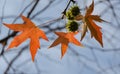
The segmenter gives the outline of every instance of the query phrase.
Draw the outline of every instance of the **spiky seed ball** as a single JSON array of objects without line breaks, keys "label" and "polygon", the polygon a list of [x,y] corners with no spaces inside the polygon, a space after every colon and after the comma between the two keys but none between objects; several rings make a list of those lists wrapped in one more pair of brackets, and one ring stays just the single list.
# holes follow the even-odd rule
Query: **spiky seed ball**
[{"label": "spiky seed ball", "polygon": [[73,16],[78,16],[76,15],[80,14],[80,10],[78,6],[72,6],[70,9],[71,12]]},{"label": "spiky seed ball", "polygon": [[73,16],[71,11],[69,9],[66,13],[66,16],[68,20],[73,20],[74,18],[74,16]]},{"label": "spiky seed ball", "polygon": [[77,31],[79,26],[77,22],[75,21],[68,21],[68,23],[66,25],[66,29],[71,32],[73,32]]}]

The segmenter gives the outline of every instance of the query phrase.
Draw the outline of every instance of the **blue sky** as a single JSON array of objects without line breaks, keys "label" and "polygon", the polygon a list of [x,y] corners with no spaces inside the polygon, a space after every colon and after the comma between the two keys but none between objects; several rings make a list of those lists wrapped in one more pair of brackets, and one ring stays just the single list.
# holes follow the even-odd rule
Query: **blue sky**
[{"label": "blue sky", "polygon": [[[102,27],[103,36],[104,48],[101,48],[97,41],[94,41],[96,40],[90,38],[90,34],[88,32],[85,38],[82,42],[85,47],[79,47],[74,45],[70,43],[67,52],[62,60],[60,59],[61,53],[60,49],[61,49],[60,45],[50,49],[48,49],[49,46],[57,37],[53,32],[46,35],[50,38],[54,38],[48,42],[44,41],[45,40],[40,39],[41,47],[36,56],[34,64],[31,60],[30,52],[29,51],[29,47],[27,47],[17,60],[13,63],[12,67],[16,69],[16,73],[21,73],[30,74],[28,73],[37,74],[119,74],[120,72],[120,66],[119,68],[120,61],[119,59],[120,55],[119,48],[120,48],[119,44],[120,40],[119,36],[120,36],[119,31],[120,33],[119,26],[120,24],[116,20],[112,9],[106,7],[109,7],[110,3],[106,1],[102,2],[104,3],[100,3],[96,5],[95,5],[95,9],[93,13],[94,14],[101,15],[101,19],[102,18],[110,23],[99,23],[95,22]],[[12,23],[15,18],[19,15],[24,8],[26,6],[31,2],[34,0],[0,0],[0,21],[2,16],[4,18],[1,23],[1,28],[0,39],[4,38],[7,34],[9,29],[2,25],[3,22],[8,23]],[[61,13],[65,8],[68,2],[68,0],[54,0],[47,10],[46,10],[33,19],[31,20],[37,25],[39,25],[46,22],[47,21],[58,18],[62,15]],[[5,60],[5,57],[8,61],[8,63],[13,59],[24,46],[29,45],[29,39],[23,43],[19,46],[10,50],[10,51],[5,52],[5,55],[0,57],[0,74],[4,73],[8,65]],[[40,2],[35,10],[31,15],[32,16],[47,5],[51,0],[40,0]],[[111,3],[114,7],[115,14],[118,16],[117,19],[120,19],[119,10],[120,9],[119,0],[110,0]],[[90,5],[92,0],[77,0],[78,2],[78,6],[80,6],[80,8],[84,8],[87,4],[88,7]],[[57,23],[53,24],[50,25],[51,28],[60,27],[65,25],[65,20],[61,20],[63,21],[58,21]],[[30,9],[34,4],[34,2],[22,15],[26,16]],[[23,20],[19,19],[14,23],[21,23],[22,21]],[[40,28],[45,31],[47,31],[47,28],[43,29],[44,25],[43,24]],[[79,33],[76,37],[79,41],[80,39],[80,34]],[[10,67],[9,73],[14,73],[14,72]],[[104,0],[95,0],[95,3],[96,3]],[[12,38],[8,40],[8,44],[10,43],[13,38]],[[5,1],[6,1],[4,9],[2,9]],[[0,52],[2,49],[2,45],[0,45]],[[10,16],[10,18],[6,18],[4,17]],[[85,10],[81,12],[84,14]],[[3,12],[4,10],[4,14],[3,16]],[[101,12],[106,11],[103,13]],[[61,31],[65,31],[65,28],[64,30]],[[117,50],[119,50],[118,51],[114,51]]]}]

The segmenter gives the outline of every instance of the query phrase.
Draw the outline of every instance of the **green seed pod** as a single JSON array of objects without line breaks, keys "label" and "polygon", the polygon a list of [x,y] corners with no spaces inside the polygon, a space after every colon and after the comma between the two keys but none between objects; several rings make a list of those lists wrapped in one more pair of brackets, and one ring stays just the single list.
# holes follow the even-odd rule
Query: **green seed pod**
[{"label": "green seed pod", "polygon": [[74,19],[74,16],[73,16],[71,11],[69,9],[66,13],[66,15],[67,19],[72,20]]},{"label": "green seed pod", "polygon": [[80,14],[80,10],[78,6],[72,6],[70,9],[71,12],[73,16],[78,16],[76,15]]},{"label": "green seed pod", "polygon": [[75,21],[68,21],[68,23],[66,23],[66,29],[71,32],[74,32],[78,30],[79,26],[77,22]]}]

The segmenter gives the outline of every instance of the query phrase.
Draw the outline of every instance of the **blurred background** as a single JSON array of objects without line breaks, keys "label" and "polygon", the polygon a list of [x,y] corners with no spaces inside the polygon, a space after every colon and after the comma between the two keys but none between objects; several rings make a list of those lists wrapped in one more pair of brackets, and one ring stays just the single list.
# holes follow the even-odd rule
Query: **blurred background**
[{"label": "blurred background", "polygon": [[[5,73],[12,74],[120,74],[120,22],[120,0],[94,0],[95,4],[95,8],[93,14],[100,15],[102,19],[103,19],[109,22],[107,24],[106,22],[100,23],[96,22],[98,25],[102,27],[103,39],[104,46],[103,49],[95,39],[90,37],[90,33],[87,33],[83,41],[81,43],[85,46],[83,47],[79,47],[75,45],[70,43],[67,52],[63,58],[64,59],[60,59],[61,53],[61,48],[59,44],[58,46],[48,49],[48,48],[57,37],[54,33],[56,31],[60,31],[65,32],[65,26],[66,20],[64,19],[60,19],[61,16],[69,1],[70,0],[0,0],[0,74],[7,74]],[[48,38],[49,38],[49,42],[44,41],[46,40],[40,39],[41,49],[39,49],[36,55],[35,60],[36,61],[32,62],[30,53],[29,48],[29,44],[30,40],[29,39],[24,42],[19,46],[15,48],[13,48],[8,51],[6,51],[6,49],[10,43],[13,38],[14,37],[20,33],[18,33],[14,32],[3,25],[2,23],[23,23],[22,19],[18,16],[21,14],[30,18],[39,28],[45,31]],[[92,0],[75,0],[79,7],[82,14],[85,14],[85,8],[89,6],[92,2]],[[79,41],[80,39],[81,33],[75,36]],[[73,4],[71,3],[70,7]]]}]

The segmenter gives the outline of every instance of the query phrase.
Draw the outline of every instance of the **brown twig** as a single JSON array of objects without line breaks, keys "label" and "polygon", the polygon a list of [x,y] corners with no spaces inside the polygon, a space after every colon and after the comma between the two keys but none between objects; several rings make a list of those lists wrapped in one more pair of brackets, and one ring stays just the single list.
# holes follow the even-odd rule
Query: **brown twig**
[{"label": "brown twig", "polygon": [[75,1],[73,0],[69,0],[69,1],[66,7],[62,13],[63,14],[62,19],[64,18],[64,15],[66,15],[66,12],[71,2],[75,3]]}]

